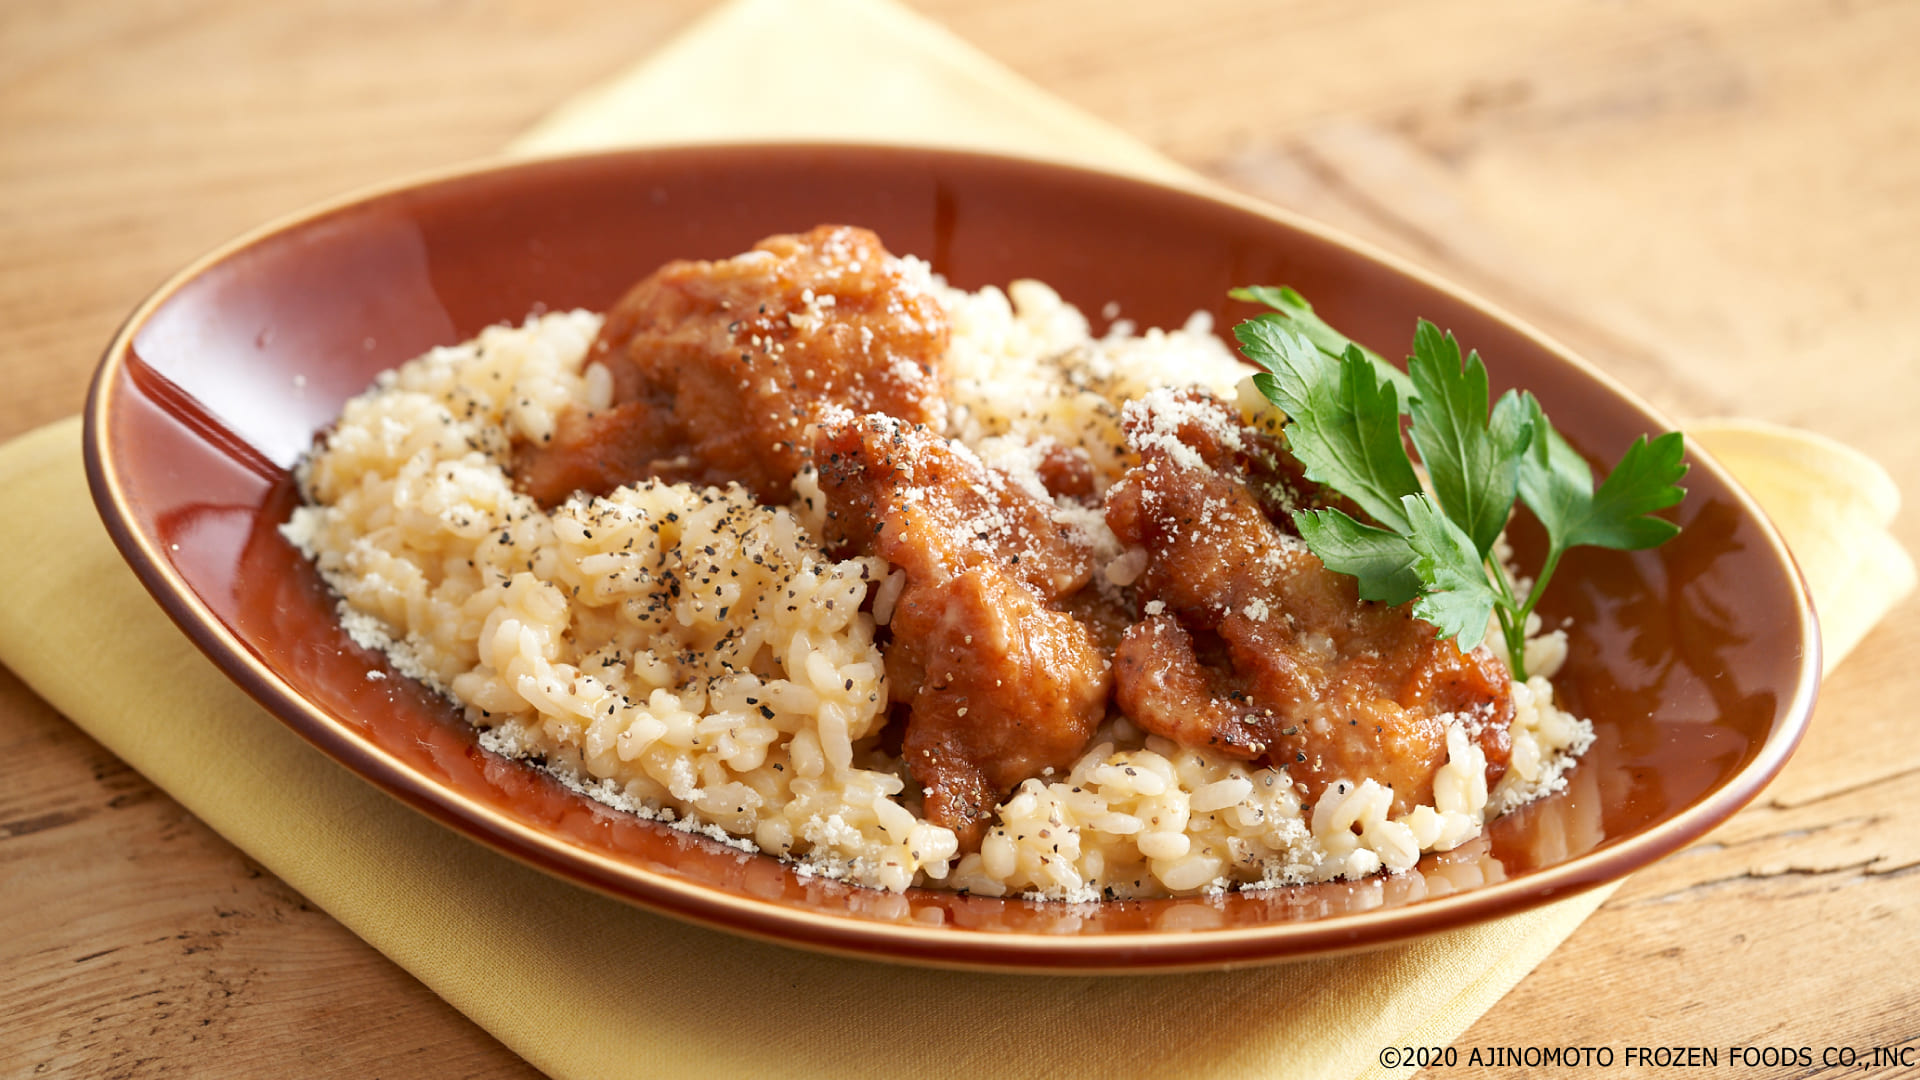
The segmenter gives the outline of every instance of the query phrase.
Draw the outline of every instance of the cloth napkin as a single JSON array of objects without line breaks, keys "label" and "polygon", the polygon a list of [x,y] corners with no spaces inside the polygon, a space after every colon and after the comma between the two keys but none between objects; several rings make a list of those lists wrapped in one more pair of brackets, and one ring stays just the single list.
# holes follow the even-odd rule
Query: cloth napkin
[{"label": "cloth napkin", "polygon": [[[77,417],[44,427],[0,448],[0,579],[0,658],[54,706],[213,827],[542,1070],[558,1078],[627,1076],[1134,1075],[1171,1069],[1192,1077],[1376,1077],[1382,1046],[1448,1044],[1561,942],[1611,891],[1599,889],[1536,910],[1371,953],[1228,973],[1081,977],[1002,976],[923,970],[811,954],[679,924],[547,877],[439,827],[337,766],[251,702],[177,632],[117,556],[86,494]],[[933,25],[882,0],[740,0],[718,10],[640,66],[560,111],[512,147],[531,154],[618,143],[806,137],[935,143],[1045,155],[1179,183],[1201,182],[1139,143],[1043,94]],[[1737,423],[1689,425],[1688,434],[1717,454],[1761,496],[1803,562],[1835,661],[1913,584],[1913,564],[1885,532],[1899,494],[1882,469],[1843,446],[1782,429]]]}]

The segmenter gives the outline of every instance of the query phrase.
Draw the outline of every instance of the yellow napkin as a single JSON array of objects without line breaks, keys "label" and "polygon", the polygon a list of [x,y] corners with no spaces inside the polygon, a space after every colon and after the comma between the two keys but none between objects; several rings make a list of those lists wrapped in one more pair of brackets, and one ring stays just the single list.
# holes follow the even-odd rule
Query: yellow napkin
[{"label": "yellow napkin", "polygon": [[[806,954],[678,924],[553,880],[442,829],[339,768],[252,704],[178,634],[117,557],[86,496],[76,420],[62,421],[0,447],[0,546],[16,555],[0,566],[0,657],[51,703],[209,824],[540,1068],[554,1076],[1132,1075],[1170,1069],[1196,1077],[1376,1076],[1382,1046],[1447,1044],[1559,944],[1605,897],[1604,889],[1510,918],[1370,954],[1233,973],[1142,977],[1015,977],[924,971]],[[743,0],[722,9],[638,69],[556,115],[515,147],[525,152],[649,138],[854,137],[1023,150],[1182,182],[1181,168],[1044,95],[925,21],[877,0]],[[1835,659],[1898,599],[1899,591],[1855,589],[1861,556],[1883,560],[1881,581],[1912,581],[1912,564],[1891,540],[1850,547],[1806,516],[1838,509],[1883,534],[1898,494],[1876,465],[1793,433],[1737,429],[1709,444],[1741,453],[1734,466],[1763,492],[1794,475],[1818,475],[1839,486],[1834,504],[1770,503],[1793,543],[1808,536],[1809,574]],[[781,78],[799,45],[809,77]]]},{"label": "yellow napkin", "polygon": [[1030,155],[1161,180],[1191,181],[1197,176],[1116,128],[1050,96],[933,23],[884,0],[733,0],[628,71],[564,105],[509,146],[513,154],[543,154],[617,145],[714,142],[821,140],[919,144]]}]

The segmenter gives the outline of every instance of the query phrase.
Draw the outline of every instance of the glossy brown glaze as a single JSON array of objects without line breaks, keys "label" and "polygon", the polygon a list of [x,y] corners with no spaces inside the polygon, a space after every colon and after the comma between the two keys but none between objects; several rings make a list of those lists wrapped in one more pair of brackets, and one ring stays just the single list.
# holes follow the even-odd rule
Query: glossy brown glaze
[{"label": "glossy brown glaze", "polygon": [[1434,777],[1447,760],[1447,716],[1465,716],[1467,729],[1486,754],[1488,788],[1498,782],[1510,758],[1511,678],[1506,665],[1483,648],[1467,653],[1405,608],[1363,602],[1354,577],[1330,571],[1313,552],[1284,544],[1285,507],[1312,505],[1299,496],[1304,471],[1275,445],[1260,462],[1259,430],[1243,427],[1238,411],[1206,393],[1151,394],[1126,408],[1126,438],[1140,459],[1105,495],[1106,518],[1121,543],[1148,556],[1137,586],[1142,601],[1165,610],[1129,628],[1115,658],[1116,697],[1126,715],[1146,729],[1185,745],[1281,764],[1310,806],[1340,777],[1370,777],[1391,789],[1395,818],[1433,802]]},{"label": "glossy brown glaze", "polygon": [[[686,919],[803,946],[905,962],[1042,971],[1160,970],[1241,964],[1375,946],[1525,908],[1615,878],[1682,845],[1744,805],[1787,759],[1809,716],[1819,663],[1813,616],[1785,550],[1750,502],[1711,461],[1695,455],[1679,539],[1654,553],[1576,552],[1565,561],[1544,607],[1549,621],[1572,618],[1572,659],[1558,682],[1574,708],[1594,719],[1599,740],[1562,793],[1495,822],[1484,839],[1398,877],[1214,898],[1080,905],[1001,901],[928,891],[889,895],[799,876],[779,863],[625,816],[567,792],[535,771],[485,753],[445,703],[403,679],[367,680],[385,662],[348,642],[314,573],[274,529],[293,505],[286,469],[377,371],[541,307],[608,309],[630,283],[672,259],[725,257],[764,236],[833,221],[859,222],[966,288],[1038,276],[1091,312],[1114,300],[1140,325],[1175,325],[1200,308],[1226,327],[1252,310],[1225,299],[1230,285],[1284,281],[1304,290],[1327,318],[1380,349],[1397,349],[1419,315],[1435,320],[1487,356],[1498,384],[1530,387],[1579,450],[1612,459],[1638,434],[1668,426],[1602,377],[1464,295],[1270,211],[1117,178],[1021,161],[940,152],[803,146],[706,148],[591,156],[467,171],[342,202],[261,230],[191,267],[138,309],[106,354],[88,407],[87,468],[107,526],[139,576],[183,629],[266,708],[351,769],[453,828],[561,877]],[[1523,565],[1539,547],[1536,528],[1515,529]]]},{"label": "glossy brown glaze", "polygon": [[915,286],[871,231],[822,225],[806,233],[765,238],[750,253],[720,261],[675,261],[638,282],[609,312],[588,359],[610,373],[612,408],[596,413],[562,412],[555,437],[547,445],[520,447],[515,468],[526,490],[544,505],[556,504],[580,489],[602,495],[640,476],[719,487],[737,481],[768,505],[790,500],[792,478],[809,457],[811,425],[828,405],[939,427],[945,424],[946,404],[934,367],[948,346],[947,314],[923,283]]},{"label": "glossy brown glaze", "polygon": [[816,452],[830,546],[882,557],[906,576],[891,618],[885,660],[891,698],[908,709],[901,750],[913,778],[924,791],[926,819],[956,832],[962,852],[977,851],[999,804],[1016,785],[1047,770],[1068,771],[1106,715],[1110,683],[1107,659],[1087,626],[1052,603],[1088,584],[1093,559],[1082,534],[1064,531],[1050,518],[1052,507],[937,434],[891,416],[823,418]]}]

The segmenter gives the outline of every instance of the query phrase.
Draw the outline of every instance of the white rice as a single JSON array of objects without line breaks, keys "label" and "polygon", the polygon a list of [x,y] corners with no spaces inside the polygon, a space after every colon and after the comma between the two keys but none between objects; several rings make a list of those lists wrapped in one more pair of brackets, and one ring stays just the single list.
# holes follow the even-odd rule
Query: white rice
[{"label": "white rice", "polygon": [[[1490,817],[1563,785],[1565,769],[1592,740],[1591,725],[1555,707],[1549,679],[1565,652],[1564,634],[1537,636],[1527,647],[1531,681],[1514,687],[1513,763],[1495,791],[1464,720],[1454,720],[1432,803],[1392,819],[1390,791],[1364,776],[1334,784],[1315,806],[1302,806],[1287,773],[1177,745],[1113,718],[1067,774],[1026,780],[1004,803],[979,852],[959,857],[954,833],[924,820],[903,763],[877,747],[889,697],[875,635],[904,579],[878,558],[828,559],[814,537],[822,510],[811,474],[798,476],[793,508],[760,508],[743,492],[646,482],[544,511],[509,481],[509,446],[550,436],[561,409],[607,405],[609,380],[582,365],[600,318],[575,311],[487,329],[472,343],[436,349],[388,374],[347,406],[337,426],[299,471],[307,502],[284,528],[338,593],[344,626],[360,641],[460,704],[490,750],[535,760],[586,795],[648,817],[792,860],[803,869],[891,891],[917,884],[1075,901],[1271,886],[1409,870],[1424,852],[1449,851],[1478,836]],[[1123,470],[1119,404],[1156,386],[1200,383],[1231,399],[1245,370],[1199,315],[1180,330],[1089,334],[1086,318],[1037,281],[967,294],[933,282],[951,313],[951,434],[1029,486],[1039,439],[1086,449],[1102,489]],[[1121,551],[1098,513],[1062,502],[1056,518],[1095,537],[1102,588],[1121,588],[1140,574],[1140,553]]]}]

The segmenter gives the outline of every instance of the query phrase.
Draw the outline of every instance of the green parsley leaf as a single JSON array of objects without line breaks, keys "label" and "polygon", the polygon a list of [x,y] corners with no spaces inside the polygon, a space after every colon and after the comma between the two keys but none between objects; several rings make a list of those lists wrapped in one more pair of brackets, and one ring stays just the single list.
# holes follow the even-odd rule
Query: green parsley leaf
[{"label": "green parsley leaf", "polygon": [[1521,398],[1536,435],[1523,457],[1518,477],[1518,493],[1547,531],[1551,543],[1561,544],[1590,506],[1592,491],[1592,474],[1589,464],[1552,427],[1540,405],[1530,392]]},{"label": "green parsley leaf", "polygon": [[1360,598],[1399,606],[1420,595],[1425,582],[1414,569],[1415,553],[1405,537],[1395,532],[1360,523],[1339,509],[1295,510],[1291,519],[1311,550],[1332,570],[1356,577]]},{"label": "green parsley leaf", "polygon": [[1438,627],[1443,637],[1456,637],[1462,650],[1474,648],[1481,642],[1502,596],[1488,577],[1486,566],[1467,534],[1425,496],[1407,496],[1403,501],[1410,528],[1405,539],[1415,554],[1414,570],[1426,584],[1414,605],[1414,614]]},{"label": "green parsley leaf", "polygon": [[1537,400],[1529,394],[1522,399],[1535,429],[1548,435],[1525,454],[1519,472],[1519,493],[1548,532],[1550,559],[1567,548],[1584,544],[1631,551],[1656,546],[1678,533],[1678,526],[1651,514],[1681,502],[1685,491],[1676,485],[1686,471],[1683,436],[1671,431],[1650,441],[1641,435],[1594,492],[1590,466],[1551,426]]},{"label": "green parsley leaf", "polygon": [[1479,558],[1485,559],[1505,526],[1515,500],[1521,455],[1533,435],[1532,418],[1516,395],[1505,394],[1489,420],[1487,372],[1476,351],[1462,361],[1458,340],[1424,319],[1419,322],[1409,369],[1418,397],[1412,409],[1412,435],[1441,508],[1469,537]]},{"label": "green parsley leaf", "polygon": [[1380,378],[1392,384],[1403,409],[1412,405],[1417,394],[1409,377],[1379,355],[1351,340],[1318,316],[1309,302],[1294,289],[1284,286],[1249,286],[1229,290],[1230,298],[1245,302],[1263,304],[1273,309],[1289,322],[1319,351],[1328,358],[1339,359],[1352,349],[1357,349],[1375,367]]},{"label": "green parsley leaf", "polygon": [[1292,418],[1297,419],[1312,412],[1314,388],[1336,383],[1339,376],[1339,356],[1326,354],[1314,348],[1296,327],[1280,316],[1265,313],[1241,323],[1233,330],[1243,352],[1267,372],[1253,377],[1264,394]]},{"label": "green parsley leaf", "polygon": [[1267,377],[1253,376],[1260,391],[1289,415],[1286,433],[1290,449],[1304,466],[1308,478],[1339,490],[1382,525],[1399,532],[1407,530],[1400,497],[1422,490],[1401,438],[1397,394],[1392,385],[1378,381],[1374,366],[1355,348],[1335,360],[1318,351],[1284,318],[1264,314],[1234,328],[1245,355],[1265,369]]},{"label": "green parsley leaf", "polygon": [[[1654,546],[1677,534],[1677,525],[1653,515],[1682,501],[1685,447],[1679,433],[1637,439],[1595,491],[1592,468],[1553,427],[1533,395],[1507,392],[1488,411],[1489,379],[1477,352],[1463,358],[1456,338],[1423,320],[1418,326],[1406,375],[1326,325],[1296,291],[1263,286],[1233,290],[1233,297],[1275,308],[1235,327],[1243,353],[1264,370],[1252,377],[1259,391],[1288,415],[1283,434],[1311,480],[1327,485],[1359,506],[1376,524],[1363,523],[1338,510],[1296,511],[1292,519],[1308,546],[1328,568],[1356,577],[1361,598],[1395,604],[1412,602],[1413,612],[1468,649],[1477,646],[1497,617],[1516,679],[1524,681],[1525,625],[1566,549],[1580,544],[1632,550]],[[1492,553],[1517,497],[1533,510],[1548,533],[1548,553],[1524,602],[1517,600],[1507,568]],[[1411,410],[1411,436],[1432,485],[1432,496],[1423,491],[1400,428],[1401,403]]]},{"label": "green parsley leaf", "polygon": [[1584,544],[1624,550],[1638,550],[1660,545],[1678,533],[1680,526],[1651,514],[1681,502],[1685,493],[1676,483],[1686,472],[1683,436],[1678,431],[1665,433],[1650,441],[1643,435],[1637,438],[1605,479],[1591,501],[1589,515],[1568,539],[1569,546]]}]

